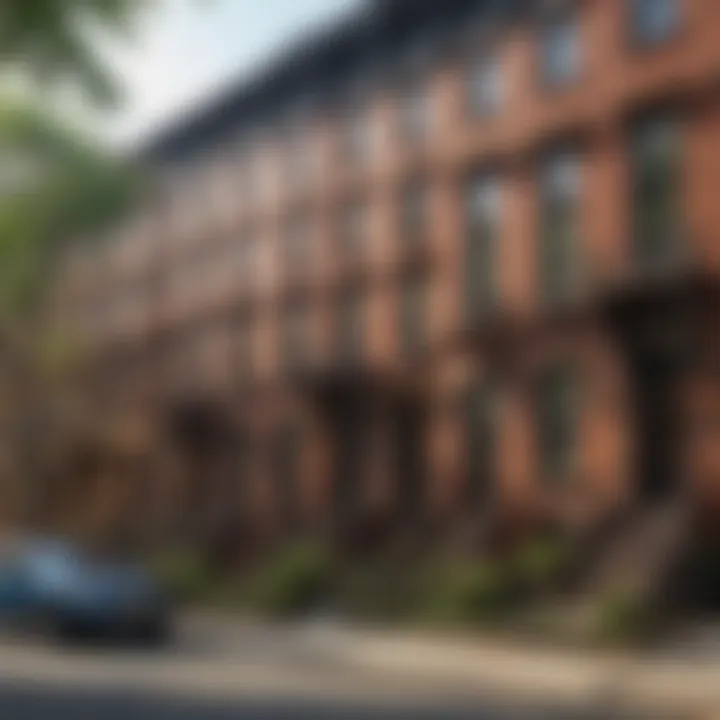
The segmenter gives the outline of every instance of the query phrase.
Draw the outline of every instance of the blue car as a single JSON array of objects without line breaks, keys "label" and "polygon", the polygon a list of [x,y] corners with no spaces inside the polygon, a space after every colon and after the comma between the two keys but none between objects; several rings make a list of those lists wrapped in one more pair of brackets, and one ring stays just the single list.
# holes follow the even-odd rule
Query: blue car
[{"label": "blue car", "polygon": [[62,639],[116,638],[160,643],[167,638],[169,626],[169,609],[163,593],[157,583],[139,567],[119,563],[99,562],[84,555],[79,549],[68,543],[56,541],[32,541],[23,543],[0,555],[0,623],[14,630],[40,630]]}]

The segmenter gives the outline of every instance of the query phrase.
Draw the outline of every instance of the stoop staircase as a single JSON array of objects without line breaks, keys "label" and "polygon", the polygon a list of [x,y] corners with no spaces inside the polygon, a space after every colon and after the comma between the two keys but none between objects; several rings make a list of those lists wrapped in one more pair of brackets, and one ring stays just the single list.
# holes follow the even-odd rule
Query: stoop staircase
[{"label": "stoop staircase", "polygon": [[623,588],[641,597],[665,600],[672,589],[671,584],[686,557],[691,545],[693,525],[690,504],[682,497],[676,496],[661,502],[638,507],[629,513],[605,546],[598,554],[596,565],[589,575],[586,589],[590,595],[596,595],[609,588]]}]

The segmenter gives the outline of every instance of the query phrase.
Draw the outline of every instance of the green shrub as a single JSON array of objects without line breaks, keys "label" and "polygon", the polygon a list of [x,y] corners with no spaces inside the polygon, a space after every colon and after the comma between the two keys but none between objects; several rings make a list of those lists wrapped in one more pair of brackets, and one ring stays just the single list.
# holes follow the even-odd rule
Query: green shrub
[{"label": "green shrub", "polygon": [[313,544],[299,544],[282,550],[261,567],[251,582],[250,601],[257,610],[273,615],[285,616],[309,611],[325,599],[332,588],[332,566],[328,554],[320,547]]},{"label": "green shrub", "polygon": [[198,551],[182,550],[165,554],[156,559],[153,565],[154,572],[170,595],[181,602],[205,602],[216,592],[221,580],[206,557]]},{"label": "green shrub", "polygon": [[535,537],[522,545],[517,552],[513,560],[514,569],[523,588],[531,592],[546,591],[556,586],[571,567],[573,559],[573,549],[568,540],[559,535]]},{"label": "green shrub", "polygon": [[433,619],[451,623],[485,623],[498,619],[512,607],[517,599],[517,586],[514,575],[506,564],[488,561],[460,563],[453,565],[439,575],[429,595],[428,616]]},{"label": "green shrub", "polygon": [[417,615],[423,590],[419,577],[420,569],[413,565],[396,566],[380,561],[366,561],[361,563],[348,565],[339,573],[335,597],[337,604],[342,611],[352,616],[379,621],[388,620],[400,621]]},{"label": "green shrub", "polygon": [[626,587],[617,587],[608,591],[600,598],[597,611],[596,630],[599,640],[614,643],[638,642],[650,639],[658,629],[658,620],[657,613],[639,592]]}]

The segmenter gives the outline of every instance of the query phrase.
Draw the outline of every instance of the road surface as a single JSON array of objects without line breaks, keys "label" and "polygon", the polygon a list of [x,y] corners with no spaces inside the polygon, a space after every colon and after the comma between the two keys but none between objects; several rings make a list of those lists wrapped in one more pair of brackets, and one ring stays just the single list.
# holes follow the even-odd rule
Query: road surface
[{"label": "road surface", "polygon": [[458,688],[414,682],[382,673],[361,672],[351,667],[342,667],[330,641],[318,639],[319,629],[255,628],[232,623],[182,623],[176,642],[160,651],[101,647],[89,648],[64,648],[41,641],[0,639],[0,720],[265,720],[441,720],[610,720],[621,717],[607,707],[574,709],[529,703],[513,697],[493,700],[481,693],[468,694]]},{"label": "road surface", "polygon": [[65,689],[41,684],[20,686],[0,684],[0,717],[9,720],[283,720],[543,720],[583,719],[614,720],[605,714],[559,712],[550,708],[527,710],[494,709],[480,706],[461,708],[450,706],[427,707],[424,703],[404,705],[400,707],[371,701],[367,703],[297,699],[274,700],[270,697],[226,700],[210,699],[177,699],[97,689]]}]

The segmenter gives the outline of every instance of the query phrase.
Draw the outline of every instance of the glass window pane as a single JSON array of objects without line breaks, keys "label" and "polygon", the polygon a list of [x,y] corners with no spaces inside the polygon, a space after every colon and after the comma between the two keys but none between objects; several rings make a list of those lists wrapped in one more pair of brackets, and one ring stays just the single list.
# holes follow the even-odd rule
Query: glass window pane
[{"label": "glass window pane", "polygon": [[431,121],[431,108],[429,94],[424,86],[419,86],[408,91],[402,101],[402,124],[403,140],[411,142],[417,142],[425,139],[429,133]]},{"label": "glass window pane", "polygon": [[637,39],[645,43],[661,42],[671,37],[677,28],[679,21],[679,11],[678,0],[633,0],[633,16],[634,34]]},{"label": "glass window pane", "polygon": [[470,103],[471,110],[477,115],[488,116],[497,113],[501,108],[503,97],[503,80],[501,64],[498,57],[493,55],[479,58],[472,66],[469,81],[470,85],[469,89]]},{"label": "glass window pane", "polygon": [[682,221],[681,196],[681,139],[678,125],[671,117],[662,117],[643,122],[635,129],[633,154],[635,243],[636,261],[640,266],[647,269],[664,265],[675,260],[681,247]]},{"label": "glass window pane", "polygon": [[427,290],[424,278],[412,278],[405,283],[402,291],[400,320],[401,324],[400,332],[403,349],[406,354],[412,354],[421,350],[425,342],[425,330],[426,298]]},{"label": "glass window pane", "polygon": [[550,370],[541,378],[538,393],[537,418],[537,429],[539,445],[539,456],[542,475],[549,480],[561,480],[574,470],[577,455],[579,436],[579,390],[576,373],[569,367],[558,367]]},{"label": "glass window pane", "polygon": [[467,219],[468,231],[466,253],[466,274],[467,309],[471,318],[481,314],[492,306],[499,297],[500,271],[499,267],[501,232],[501,183],[496,176],[487,176],[476,181],[471,185],[468,198]]},{"label": "glass window pane", "polygon": [[578,79],[580,70],[581,58],[581,47],[580,26],[578,17],[573,14],[559,16],[551,20],[545,25],[542,38],[542,68],[544,81],[548,84],[554,86],[569,84]]},{"label": "glass window pane", "polygon": [[565,299],[576,289],[579,278],[580,241],[579,232],[580,166],[578,158],[571,153],[564,152],[556,154],[547,159],[542,169],[541,178],[541,197],[540,282],[541,296],[545,302]]},{"label": "glass window pane", "polygon": [[401,210],[402,216],[402,231],[406,242],[411,243],[425,236],[427,229],[429,196],[426,185],[420,182],[410,183],[403,193]]}]

